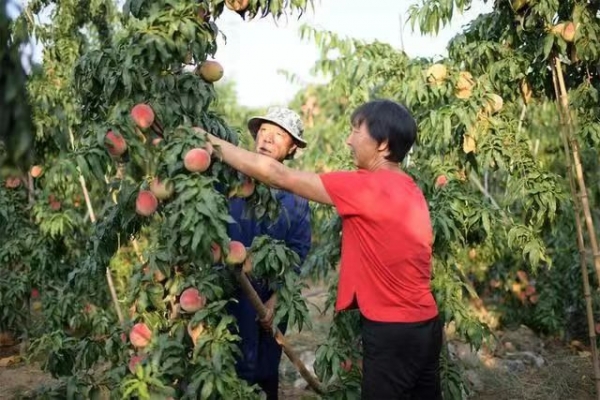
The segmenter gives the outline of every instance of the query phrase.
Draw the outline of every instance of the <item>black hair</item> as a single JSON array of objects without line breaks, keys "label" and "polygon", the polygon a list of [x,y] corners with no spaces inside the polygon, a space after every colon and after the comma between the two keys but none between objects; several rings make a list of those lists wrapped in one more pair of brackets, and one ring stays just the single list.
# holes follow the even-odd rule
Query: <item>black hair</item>
[{"label": "black hair", "polygon": [[403,161],[406,155],[417,139],[417,126],[416,122],[406,107],[396,102],[385,99],[380,99],[366,102],[355,109],[351,116],[351,123],[353,127],[359,127],[364,121],[370,135],[379,144],[387,140],[390,153],[386,158],[389,161],[399,163]]}]

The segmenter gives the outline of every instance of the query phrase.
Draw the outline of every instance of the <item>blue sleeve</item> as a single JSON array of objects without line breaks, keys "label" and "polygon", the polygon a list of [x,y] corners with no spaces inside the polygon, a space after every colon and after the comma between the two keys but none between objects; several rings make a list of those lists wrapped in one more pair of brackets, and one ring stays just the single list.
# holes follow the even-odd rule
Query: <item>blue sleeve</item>
[{"label": "blue sleeve", "polygon": [[291,227],[286,236],[286,245],[292,250],[297,253],[300,259],[300,265],[294,266],[294,269],[299,275],[301,267],[305,260],[311,247],[311,228],[310,209],[308,200],[296,197],[295,201],[298,202],[297,207],[297,211],[295,223]]}]

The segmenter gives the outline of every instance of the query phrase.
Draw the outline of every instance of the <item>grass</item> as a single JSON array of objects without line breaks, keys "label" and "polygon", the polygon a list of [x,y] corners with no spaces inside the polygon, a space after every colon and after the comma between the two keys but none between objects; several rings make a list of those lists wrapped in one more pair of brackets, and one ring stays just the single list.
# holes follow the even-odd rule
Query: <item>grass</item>
[{"label": "grass", "polygon": [[484,388],[482,392],[472,397],[484,400],[512,400],[516,399],[531,400],[581,400],[596,399],[595,394],[593,367],[589,353],[576,354],[564,347],[555,347],[545,355],[546,364],[540,368],[531,367],[520,373],[511,373],[483,367],[478,370]]}]

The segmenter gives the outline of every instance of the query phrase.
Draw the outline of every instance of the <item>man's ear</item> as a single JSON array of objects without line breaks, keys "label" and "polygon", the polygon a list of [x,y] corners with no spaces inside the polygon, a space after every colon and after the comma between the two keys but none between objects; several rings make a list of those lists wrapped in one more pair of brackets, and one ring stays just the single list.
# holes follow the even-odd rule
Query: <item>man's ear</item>
[{"label": "man's ear", "polygon": [[297,144],[293,143],[295,144],[292,144],[288,150],[287,154],[288,156],[292,154],[296,151],[297,147]]}]

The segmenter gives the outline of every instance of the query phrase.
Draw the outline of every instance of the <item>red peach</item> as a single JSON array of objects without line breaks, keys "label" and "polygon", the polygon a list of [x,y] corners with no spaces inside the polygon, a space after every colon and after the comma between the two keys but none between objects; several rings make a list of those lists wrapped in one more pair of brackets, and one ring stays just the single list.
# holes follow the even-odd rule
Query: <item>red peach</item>
[{"label": "red peach", "polygon": [[31,166],[30,173],[33,178],[38,178],[42,173],[42,167],[38,165]]},{"label": "red peach", "polygon": [[129,337],[131,342],[133,346],[140,348],[146,347],[150,342],[152,338],[152,332],[145,323],[136,323],[130,332]]},{"label": "red peach", "polygon": [[172,183],[159,180],[160,179],[156,178],[150,183],[150,190],[155,196],[158,200],[165,200],[172,196],[174,191],[174,187]]},{"label": "red peach", "polygon": [[182,309],[187,312],[195,312],[201,309],[205,306],[206,302],[205,296],[201,295],[196,288],[188,288],[181,293],[179,301]]},{"label": "red peach", "polygon": [[447,184],[448,181],[446,176],[445,175],[441,175],[436,178],[435,186],[438,188],[443,187]]},{"label": "red peach", "polygon": [[120,156],[124,154],[127,149],[127,145],[125,139],[120,134],[111,130],[106,133],[105,139],[105,146],[107,147],[107,151],[113,156]]},{"label": "red peach", "polygon": [[138,194],[136,201],[136,212],[140,215],[145,216],[149,216],[155,212],[158,206],[158,201],[154,194],[150,191],[146,190],[141,190]]},{"label": "red peach", "polygon": [[237,188],[236,192],[236,196],[242,198],[246,198],[250,196],[254,193],[255,188],[255,184],[254,181],[248,178],[244,183]]},{"label": "red peach", "polygon": [[20,178],[16,177],[7,177],[5,183],[5,187],[9,188],[10,189],[14,189],[20,186],[21,182]]},{"label": "red peach", "polygon": [[128,364],[129,371],[133,374],[135,374],[135,372],[137,364],[141,363],[145,358],[145,356],[139,355],[133,355],[130,359],[130,360]]},{"label": "red peach", "polygon": [[229,244],[229,250],[225,260],[225,263],[229,265],[237,265],[242,264],[245,260],[247,256],[246,248],[241,242],[237,241],[231,241]]},{"label": "red peach", "polygon": [[138,127],[142,129],[146,129],[150,127],[154,122],[155,116],[154,112],[150,106],[146,104],[141,103],[135,105],[132,109],[130,115],[134,122]]},{"label": "red peach", "polygon": [[203,172],[207,170],[210,165],[211,160],[210,155],[205,149],[201,148],[193,148],[186,153],[184,157],[184,165],[187,170],[191,172]]}]

